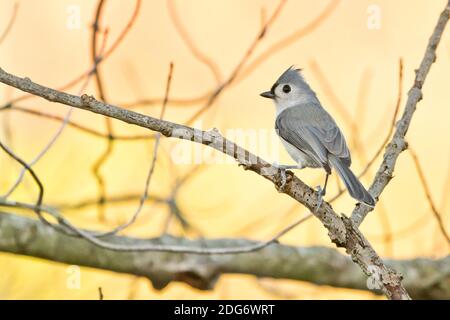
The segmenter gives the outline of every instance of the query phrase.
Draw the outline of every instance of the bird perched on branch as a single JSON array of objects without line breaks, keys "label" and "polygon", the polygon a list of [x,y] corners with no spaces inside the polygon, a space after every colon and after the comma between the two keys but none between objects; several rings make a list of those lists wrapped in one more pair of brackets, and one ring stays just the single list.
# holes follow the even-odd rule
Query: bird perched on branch
[{"label": "bird perched on branch", "polygon": [[373,207],[376,202],[350,169],[351,161],[351,156],[344,137],[341,131],[332,117],[322,106],[315,93],[303,78],[301,70],[290,67],[278,79],[273,85],[270,91],[263,92],[260,96],[274,100],[276,107],[276,113],[275,128],[284,146],[297,165],[286,165],[274,164],[281,172],[281,186],[284,187],[286,180],[286,169],[301,169],[306,167],[315,168],[323,168],[326,173],[324,188],[318,187],[319,199],[317,208],[322,204],[322,198],[326,193],[328,178],[333,168],[341,178],[352,197],[365,205]]}]

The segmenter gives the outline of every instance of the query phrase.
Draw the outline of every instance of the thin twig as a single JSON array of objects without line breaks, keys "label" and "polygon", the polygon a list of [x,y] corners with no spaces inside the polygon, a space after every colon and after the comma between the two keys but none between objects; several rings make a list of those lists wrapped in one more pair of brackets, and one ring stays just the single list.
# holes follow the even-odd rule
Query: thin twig
[{"label": "thin twig", "polygon": [[[317,29],[335,10],[340,1],[341,0],[332,0],[321,13],[305,26],[301,27],[285,37],[279,40],[264,51],[246,66],[243,66],[240,72],[236,74],[236,78],[228,86],[236,85],[247,77],[262,63],[274,54],[294,43],[299,39],[308,35]],[[195,97],[178,99],[170,99],[169,103],[174,106],[182,106],[180,107],[195,105],[213,96],[221,88],[221,84],[213,90],[209,90]],[[161,98],[154,98],[152,99],[142,99],[132,102],[120,104],[127,108],[134,108],[144,106],[158,105],[162,101]],[[264,30],[264,26],[267,25],[268,20],[264,18],[262,22],[261,30]]]},{"label": "thin twig", "polygon": [[444,236],[448,244],[450,245],[450,236],[446,230],[440,214],[433,200],[428,184],[426,180],[425,175],[421,166],[417,155],[415,151],[411,148],[410,144],[408,150],[412,158],[423,188],[429,205],[443,236]]},{"label": "thin twig", "polygon": [[173,0],[168,0],[167,5],[170,17],[177,31],[184,42],[191,52],[200,62],[204,64],[209,68],[215,79],[218,84],[222,81],[222,77],[221,73],[217,64],[203,52],[199,49],[183,25],[177,12],[176,7]]},{"label": "thin twig", "polygon": [[[99,198],[83,200],[76,203],[70,204],[58,204],[54,205],[59,209],[64,210],[78,210],[93,206],[99,205],[101,201],[105,204],[113,204],[136,201],[140,199],[142,195],[137,193],[135,194],[125,194],[117,196],[110,196],[104,199]],[[144,200],[159,203],[167,203],[168,199],[155,195],[148,195],[148,197]]]},{"label": "thin twig", "polygon": [[310,34],[318,28],[335,10],[340,2],[340,0],[331,0],[321,13],[313,19],[310,23],[295,30],[287,36],[279,40],[273,44],[271,46],[258,56],[248,65],[241,71],[238,78],[234,84],[236,84],[243,79],[247,77],[261,64],[274,54],[279,51],[285,48],[294,43],[300,39]]},{"label": "thin twig", "polygon": [[309,60],[309,68],[314,75],[317,79],[319,84],[322,86],[322,90],[325,96],[330,100],[331,104],[336,110],[342,119],[344,121],[348,124],[352,132],[356,132],[358,135],[358,129],[355,121],[349,112],[336,94],[331,85],[329,80],[328,80],[318,64],[315,60]]},{"label": "thin twig", "polygon": [[0,36],[0,46],[6,38],[10,32],[16,20],[17,14],[19,7],[19,3],[17,0],[14,4],[13,10],[9,21],[5,29],[1,35]]},{"label": "thin twig", "polygon": [[[113,43],[97,61],[97,67],[105,61],[112,53],[116,51],[119,46],[124,40],[126,36],[132,28],[137,18],[140,11],[141,4],[141,0],[136,0],[135,8],[129,20],[124,28],[118,36]],[[58,87],[58,90],[67,90],[71,88],[93,73],[93,68],[91,65],[88,70],[85,71],[67,83],[60,87]],[[15,98],[6,103],[6,105],[12,104],[29,99],[34,97],[35,95],[25,94]]]},{"label": "thin twig", "polygon": [[[50,150],[57,141],[62,134],[64,130],[68,125],[73,111],[73,107],[69,107],[69,109],[62,121],[61,125],[49,141],[33,160],[28,164],[29,168],[33,166]],[[21,171],[15,182],[7,192],[2,197],[7,198],[15,191],[22,181],[26,171],[25,166]],[[91,73],[86,79],[79,91],[79,95],[85,90],[88,85],[91,78]],[[103,50],[105,46],[106,41],[104,41],[101,50]],[[106,39],[107,33],[106,31],[104,39]],[[8,105],[12,108],[14,106]]]},{"label": "thin twig", "polygon": [[398,88],[397,99],[394,111],[388,133],[382,143],[365,167],[360,174],[362,177],[366,173],[381,153],[385,147],[387,145],[395,127],[395,124],[402,100],[403,90],[403,61],[401,58],[399,61],[399,67]]},{"label": "thin twig", "polygon": [[[407,237],[407,236],[417,234],[418,229],[423,228],[425,228],[430,221],[429,216],[429,212],[427,212],[423,214],[418,218],[404,227],[393,232],[391,236],[397,240]],[[385,235],[383,234],[367,234],[367,237],[373,241],[373,242],[378,241],[385,241]]]},{"label": "thin twig", "polygon": [[244,55],[235,67],[225,82],[219,85],[217,89],[213,92],[204,106],[203,106],[186,121],[186,125],[190,125],[198,118],[207,110],[211,107],[224,90],[234,81],[240,72],[242,68],[254,52],[258,45],[267,33],[268,29],[275,21],[279,15],[287,0],[280,0],[279,4],[274,11],[263,27],[259,31],[256,37],[247,50]]},{"label": "thin twig", "polygon": [[[91,57],[93,65],[92,72],[96,81],[96,86],[100,101],[107,102],[103,82],[102,75],[99,69],[98,63],[101,59],[101,55],[97,54],[97,44],[99,32],[99,27],[100,21],[106,1],[104,0],[99,0],[95,14],[94,22],[92,26]],[[100,199],[105,199],[106,188],[103,176],[101,172],[101,169],[113,152],[114,144],[112,120],[105,116],[104,120],[109,139],[106,140],[107,145],[105,150],[101,153],[93,164],[91,170],[95,178],[98,187],[98,191]],[[105,220],[104,206],[102,201],[98,207],[98,215],[100,220],[103,221]]]},{"label": "thin twig", "polygon": [[[385,138],[375,153],[370,159],[367,163],[363,170],[358,174],[358,178],[363,177],[368,171],[373,164],[384,149],[388,143],[394,130],[398,112],[400,108],[403,88],[403,65],[402,60],[403,59],[399,59],[399,64],[398,91],[396,103],[390,126],[388,132],[385,137]],[[341,190],[335,196],[330,199],[330,203],[338,199],[342,194],[346,192],[346,188]]]},{"label": "thin twig", "polygon": [[169,252],[186,253],[207,255],[216,254],[233,254],[248,253],[260,250],[276,242],[284,235],[313,216],[311,213],[303,217],[280,231],[268,241],[260,242],[253,245],[237,247],[219,248],[197,247],[198,248],[188,247],[152,244],[144,245],[125,245],[112,243],[101,240],[100,237],[105,237],[106,233],[97,233],[85,231],[72,225],[67,219],[60,215],[58,211],[48,208],[44,208],[39,206],[5,200],[0,200],[0,206],[12,207],[28,209],[39,211],[44,210],[55,218],[65,230],[61,230],[57,225],[46,223],[58,231],[62,231],[69,235],[81,237],[99,247],[114,251],[135,252],[142,251]]},{"label": "thin twig", "polygon": [[[60,116],[19,106],[15,105],[8,105],[7,108],[0,108],[0,111],[11,111],[23,113],[28,114],[46,119],[52,120],[60,122],[64,122],[65,118]],[[82,132],[92,135],[94,137],[105,139],[109,139],[110,138],[107,134],[86,126],[78,123],[71,120],[67,120],[67,125]],[[114,140],[132,141],[143,140],[152,140],[157,136],[154,134],[130,135],[125,135],[113,134]]]},{"label": "thin twig", "polygon": [[[357,95],[354,120],[355,118],[357,122],[356,124],[358,128],[364,128],[365,126],[366,115],[368,107],[368,94],[371,87],[373,76],[373,72],[369,69],[365,69],[363,72],[359,81],[359,87]],[[353,146],[355,143],[353,141]]]},{"label": "thin twig", "polygon": [[[139,215],[148,197],[150,183],[155,167],[158,154],[158,149],[159,147],[161,134],[157,134],[153,150],[153,155],[150,167],[146,179],[144,191],[140,199],[138,207],[129,221],[117,227],[111,231],[102,234],[102,236],[109,236],[117,233],[123,230],[135,222]],[[172,78],[173,68],[173,63],[170,63],[166,86],[165,94],[165,98],[162,106],[160,115],[159,119],[162,120],[164,116],[169,95]]]},{"label": "thin twig", "polygon": [[[43,185],[38,177],[35,173],[33,169],[24,161],[19,157],[11,150],[5,145],[0,141],[0,148],[23,167],[28,171],[34,180],[38,188],[38,197],[35,205],[33,209],[41,221],[43,221],[46,225],[50,225],[49,224],[43,217],[41,213],[41,207],[43,199],[44,193],[44,189]],[[1,199],[4,200],[3,196]]]},{"label": "thin twig", "polygon": [[[372,73],[370,69],[365,69],[362,74],[361,78],[359,82],[359,87],[357,97],[357,102],[354,119],[355,119],[355,131],[351,133],[352,140],[351,144],[359,155],[363,163],[367,163],[367,158],[364,147],[365,145],[361,139],[361,135],[360,133],[365,127],[366,114],[368,105],[367,103],[367,99],[372,80]],[[384,233],[383,237],[385,248],[385,255],[392,256],[393,254],[393,236],[391,223],[387,212],[382,201],[379,201],[377,206],[378,208],[378,212],[377,216],[381,226],[382,232]],[[400,61],[400,69],[402,69],[402,64]],[[393,129],[394,124],[392,124]]]},{"label": "thin twig", "polygon": [[[393,176],[396,162],[401,152],[407,148],[407,144],[405,140],[405,136],[407,132],[418,103],[423,98],[422,88],[432,65],[436,60],[436,50],[440,42],[443,33],[449,19],[450,11],[450,0],[449,0],[440,15],[436,25],[429,40],[426,50],[418,70],[417,70],[412,88],[410,89],[403,114],[401,118],[397,123],[395,132],[392,140],[386,148],[381,165],[369,190],[374,198],[378,198]],[[374,209],[367,206],[357,206],[352,213],[352,219],[356,225],[360,225],[368,213]]]},{"label": "thin twig", "polygon": [[[61,125],[49,141],[33,160],[28,164],[28,167],[31,167],[35,165],[53,146],[61,135],[68,124],[73,110],[70,106],[69,109],[62,121]],[[8,198],[15,191],[22,181],[24,177],[26,171],[28,170],[26,166],[21,171],[14,184],[10,188],[4,195],[0,197]],[[90,77],[88,77],[80,90],[80,95],[88,85]]]}]

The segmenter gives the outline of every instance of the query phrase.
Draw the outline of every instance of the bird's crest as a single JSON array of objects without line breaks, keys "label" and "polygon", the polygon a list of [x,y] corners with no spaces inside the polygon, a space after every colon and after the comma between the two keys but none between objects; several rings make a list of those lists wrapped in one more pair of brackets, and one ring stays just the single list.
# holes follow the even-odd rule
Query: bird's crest
[{"label": "bird's crest", "polygon": [[299,80],[303,80],[303,78],[300,72],[303,69],[297,68],[293,65],[292,65],[280,76],[277,82],[280,83],[286,83],[295,82]]}]

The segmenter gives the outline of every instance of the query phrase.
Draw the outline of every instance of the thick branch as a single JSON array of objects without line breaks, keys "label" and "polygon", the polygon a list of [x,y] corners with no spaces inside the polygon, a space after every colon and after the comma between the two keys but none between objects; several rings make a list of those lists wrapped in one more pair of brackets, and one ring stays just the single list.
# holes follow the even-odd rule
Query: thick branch
[{"label": "thick branch", "polygon": [[[260,251],[248,254],[214,255],[203,255],[157,252],[118,252],[106,250],[81,239],[67,236],[35,220],[12,214],[0,213],[0,251],[37,257],[59,262],[108,270],[147,277],[155,287],[160,289],[173,281],[181,281],[200,289],[211,289],[220,275],[230,273],[247,274],[259,277],[300,280],[322,285],[364,290],[368,290],[365,276],[351,260],[334,249],[323,247],[300,248],[278,244],[273,244]],[[450,299],[450,256],[437,260],[423,259],[386,261],[389,265],[402,272],[405,276],[404,285],[413,298],[422,299]],[[151,243],[191,247],[233,247],[254,245],[255,241],[227,239],[207,240],[188,240],[181,238],[167,237],[145,240],[126,237],[114,236],[107,239],[112,242],[133,245],[139,245]]]}]

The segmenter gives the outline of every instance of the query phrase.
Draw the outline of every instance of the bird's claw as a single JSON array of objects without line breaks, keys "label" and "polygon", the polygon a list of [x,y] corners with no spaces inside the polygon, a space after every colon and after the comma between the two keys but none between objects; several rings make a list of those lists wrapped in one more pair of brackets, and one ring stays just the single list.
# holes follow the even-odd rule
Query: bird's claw
[{"label": "bird's claw", "polygon": [[278,176],[276,187],[279,192],[283,192],[288,181],[290,181],[292,177],[290,174],[287,174],[286,169],[282,168],[279,168],[279,178]]},{"label": "bird's claw", "polygon": [[290,169],[290,166],[279,165],[281,164],[275,162],[273,164],[272,162],[272,167],[276,168],[279,172],[279,176],[277,178],[277,182],[276,187],[279,192],[283,192],[286,185],[292,178],[292,173],[287,174],[287,170]]},{"label": "bird's claw", "polygon": [[286,173],[286,169],[280,169],[280,174],[281,180],[280,189],[283,190],[286,184],[287,180]]},{"label": "bird's claw", "polygon": [[246,161],[241,161],[243,162],[238,162],[238,166],[242,167],[244,170],[248,170],[250,169],[252,164],[250,162]]},{"label": "bird's claw", "polygon": [[316,190],[318,194],[317,204],[315,210],[316,213],[322,204],[323,202],[323,197],[325,194],[324,189],[322,189],[320,185],[316,187]]}]

